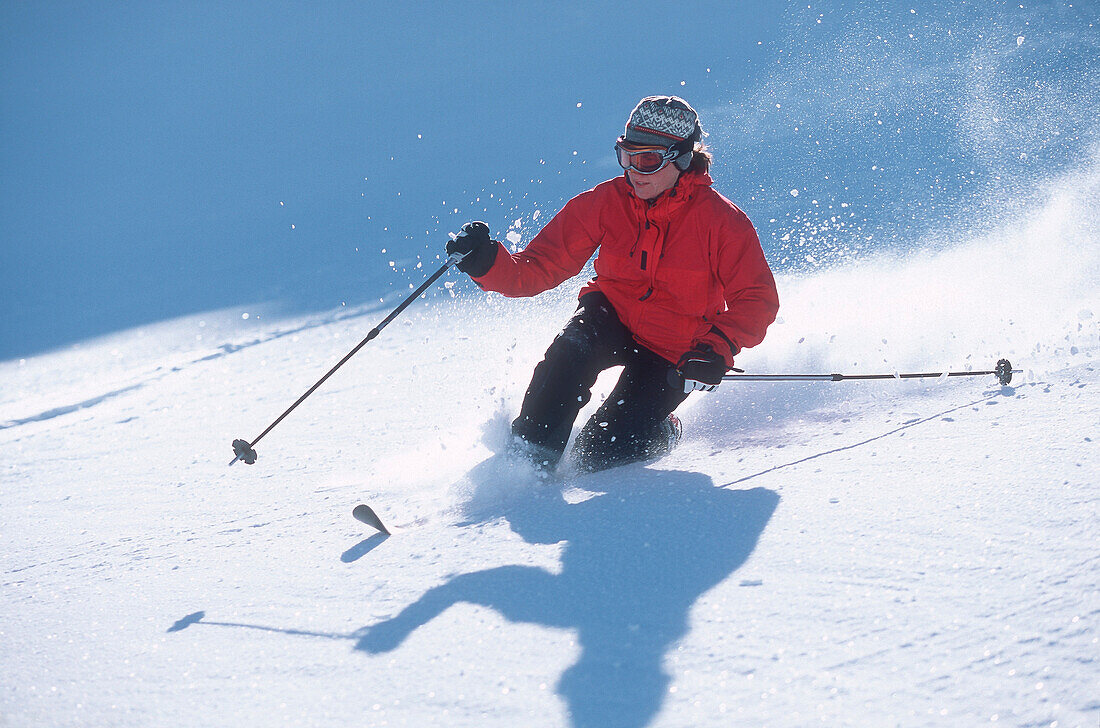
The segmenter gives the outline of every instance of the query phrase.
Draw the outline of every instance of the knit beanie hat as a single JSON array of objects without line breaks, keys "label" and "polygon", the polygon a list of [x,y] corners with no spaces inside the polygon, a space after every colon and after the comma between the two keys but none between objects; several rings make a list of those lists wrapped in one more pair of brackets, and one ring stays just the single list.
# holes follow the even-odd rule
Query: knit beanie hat
[{"label": "knit beanie hat", "polygon": [[674,162],[679,169],[686,170],[690,165],[694,144],[702,139],[702,131],[696,111],[684,100],[675,96],[650,96],[641,100],[630,115],[622,141],[629,145],[667,147],[675,145],[683,153]]}]

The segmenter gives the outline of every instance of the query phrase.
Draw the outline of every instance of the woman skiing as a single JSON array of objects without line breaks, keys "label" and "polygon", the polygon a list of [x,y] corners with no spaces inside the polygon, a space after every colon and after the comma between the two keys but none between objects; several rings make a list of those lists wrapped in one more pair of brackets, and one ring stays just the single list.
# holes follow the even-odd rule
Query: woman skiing
[{"label": "woman skiing", "polygon": [[614,151],[625,173],[575,197],[519,253],[509,254],[482,222],[467,223],[445,249],[467,255],[458,265],[483,289],[512,297],[534,296],[578,274],[596,250],[595,276],[581,291],[577,310],[535,369],[518,417],[511,423],[518,451],[541,468],[552,469],[560,461],[578,413],[591,399],[591,389],[601,371],[618,365],[624,368],[613,391],[577,435],[572,454],[579,468],[597,470],[668,453],[680,437],[680,422],[672,413],[693,390],[714,390],[740,350],[760,343],[779,308],[774,280],[751,222],[741,210],[713,189],[709,169],[711,157],[701,142],[703,133],[695,110],[675,95],[644,98],[632,112]]}]

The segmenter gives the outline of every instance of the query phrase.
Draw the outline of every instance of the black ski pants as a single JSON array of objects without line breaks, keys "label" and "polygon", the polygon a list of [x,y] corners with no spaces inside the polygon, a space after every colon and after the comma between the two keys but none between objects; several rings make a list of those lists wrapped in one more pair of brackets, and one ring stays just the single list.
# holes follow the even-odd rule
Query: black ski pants
[{"label": "black ski pants", "polygon": [[687,398],[681,389],[669,384],[668,373],[674,366],[658,355],[637,343],[603,294],[592,292],[582,297],[572,318],[546,351],[544,359],[536,366],[519,415],[512,424],[512,431],[519,438],[535,446],[541,461],[552,468],[564,452],[573,425],[580,411],[591,399],[591,389],[601,371],[620,365],[624,367],[615,388],[582,429],[574,443],[573,456],[582,469],[595,470],[665,454],[672,445],[668,415]]}]

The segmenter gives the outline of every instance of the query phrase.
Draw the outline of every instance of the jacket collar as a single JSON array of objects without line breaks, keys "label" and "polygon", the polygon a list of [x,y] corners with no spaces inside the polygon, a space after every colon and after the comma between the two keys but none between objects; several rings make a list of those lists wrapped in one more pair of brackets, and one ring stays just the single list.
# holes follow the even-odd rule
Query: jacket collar
[{"label": "jacket collar", "polygon": [[672,188],[651,201],[643,200],[637,196],[625,173],[619,178],[623,190],[636,208],[647,212],[650,216],[669,217],[686,202],[691,199],[700,188],[712,186],[713,180],[707,172],[686,172],[681,174],[676,183]]}]

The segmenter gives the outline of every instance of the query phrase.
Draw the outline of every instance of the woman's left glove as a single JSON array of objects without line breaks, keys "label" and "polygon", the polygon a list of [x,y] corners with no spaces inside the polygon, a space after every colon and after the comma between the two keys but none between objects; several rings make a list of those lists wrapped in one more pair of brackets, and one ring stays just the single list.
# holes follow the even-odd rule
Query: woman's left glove
[{"label": "woman's left glove", "polygon": [[683,382],[683,393],[689,393],[695,390],[712,391],[721,383],[725,374],[729,367],[723,357],[719,354],[708,344],[700,343],[681,357],[677,365],[676,370]]},{"label": "woman's left glove", "polygon": [[485,275],[494,264],[499,245],[490,239],[489,229],[485,222],[476,221],[465,224],[457,235],[447,243],[446,248],[448,256],[458,253],[466,255],[463,259],[455,264],[458,269],[475,278]]}]

